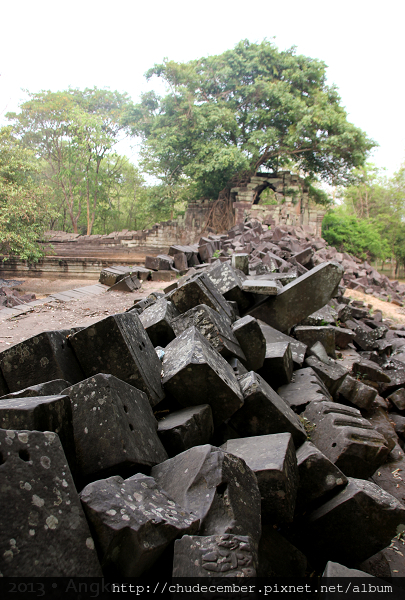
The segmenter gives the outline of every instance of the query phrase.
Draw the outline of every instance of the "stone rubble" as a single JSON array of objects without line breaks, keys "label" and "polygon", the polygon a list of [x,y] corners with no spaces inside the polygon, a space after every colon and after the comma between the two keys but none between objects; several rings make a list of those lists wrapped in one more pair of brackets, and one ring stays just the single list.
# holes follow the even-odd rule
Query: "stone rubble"
[{"label": "stone rubble", "polygon": [[145,267],[103,269],[101,278],[106,285],[136,286],[154,270],[175,272],[183,276],[164,290],[136,303],[127,312],[107,317],[86,328],[45,332],[0,352],[0,496],[3,508],[0,520],[0,575],[5,576],[151,576],[163,566],[174,577],[308,577],[312,574],[364,572],[374,576],[405,577],[405,565],[389,561],[395,544],[404,546],[405,515],[405,329],[383,320],[380,313],[370,314],[367,306],[343,296],[346,287],[403,302],[405,287],[382,276],[368,264],[331,248],[299,227],[266,229],[257,221],[250,221],[219,236],[210,233],[194,246],[173,245],[165,254],[147,258]]}]

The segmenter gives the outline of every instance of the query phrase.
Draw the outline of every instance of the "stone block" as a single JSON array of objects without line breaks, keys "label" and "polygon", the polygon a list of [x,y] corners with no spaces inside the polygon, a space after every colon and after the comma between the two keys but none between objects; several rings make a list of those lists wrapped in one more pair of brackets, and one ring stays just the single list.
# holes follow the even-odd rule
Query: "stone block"
[{"label": "stone block", "polygon": [[335,329],[328,326],[299,326],[294,329],[294,336],[301,342],[311,348],[316,342],[321,342],[328,355],[335,359]]},{"label": "stone block", "polygon": [[311,314],[325,305],[334,296],[343,274],[343,269],[338,263],[328,262],[320,265],[309,271],[284,287],[276,296],[267,298],[247,312],[253,316],[280,331],[285,332]]},{"label": "stone block", "polygon": [[352,403],[361,409],[371,409],[377,395],[377,390],[348,375],[347,375],[338,390],[338,400],[341,398]]},{"label": "stone block", "polygon": [[325,306],[318,310],[313,313],[304,319],[300,324],[304,326],[316,326],[333,325],[338,317],[337,311],[327,304]]},{"label": "stone block", "polygon": [[363,358],[363,359],[353,362],[352,369],[354,376],[360,376],[364,379],[371,381],[377,382],[390,383],[391,379],[388,372],[384,371],[379,365],[372,361],[367,360]]},{"label": "stone block", "polygon": [[255,319],[249,315],[235,321],[232,327],[233,332],[241,347],[246,357],[245,364],[248,370],[256,371],[263,366],[266,350],[266,341],[262,331],[256,319]]},{"label": "stone block", "polygon": [[181,272],[186,271],[188,268],[188,263],[186,254],[182,252],[179,252],[174,255],[174,265],[177,270]]},{"label": "stone block", "polygon": [[110,374],[135,387],[146,393],[152,406],[162,400],[164,396],[160,378],[161,370],[161,365],[150,339],[137,315],[132,312],[113,315],[101,320],[71,336],[70,341],[77,357],[87,377],[100,373]]},{"label": "stone block", "polygon": [[23,388],[57,379],[63,379],[75,383],[84,378],[83,372],[67,340],[67,336],[71,332],[68,330],[43,332],[0,352],[0,366],[10,392],[18,391]]},{"label": "stone block", "polygon": [[281,289],[279,285],[277,285],[275,281],[270,280],[256,279],[246,279],[242,284],[242,290],[247,293],[256,294],[262,296],[272,296],[277,295],[278,291]]},{"label": "stone block", "polygon": [[212,410],[215,427],[226,420],[243,405],[243,399],[240,387],[231,367],[222,356],[217,353],[211,345],[198,331],[195,327],[191,327],[182,333],[165,348],[165,354],[163,358],[163,376],[162,380],[165,391],[184,407],[193,406],[209,403]]},{"label": "stone block", "polygon": [[400,388],[387,397],[389,398],[388,399],[398,410],[403,411],[405,410],[405,390],[404,388]]},{"label": "stone block", "polygon": [[306,439],[306,434],[297,416],[269,385],[255,372],[251,371],[239,379],[244,401],[243,405],[231,418],[228,423],[241,437],[257,436],[287,432],[291,433],[295,446],[301,445]]},{"label": "stone block", "polygon": [[115,266],[104,268],[100,273],[99,282],[104,285],[111,287],[112,286],[125,277],[130,275],[135,269],[131,267]]},{"label": "stone block", "polygon": [[194,327],[206,338],[216,351],[225,358],[232,357],[245,361],[246,358],[232,330],[230,320],[222,314],[203,304],[195,307],[180,315],[172,321],[172,327],[177,337],[190,327]]},{"label": "stone block", "polygon": [[214,430],[211,407],[207,404],[202,405],[189,407],[169,414],[158,422],[158,435],[163,445],[169,456],[172,457],[193,447],[210,443]]},{"label": "stone block", "polygon": [[348,373],[347,369],[341,365],[335,362],[332,362],[328,365],[312,356],[305,360],[305,365],[313,369],[324,383],[332,397],[334,397]]},{"label": "stone block", "polygon": [[276,523],[289,522],[293,521],[298,484],[298,476],[297,461],[294,446],[290,432],[277,434],[228,440],[221,448],[225,451],[243,459],[251,470],[255,473],[261,496],[261,509],[262,519]]},{"label": "stone block", "polygon": [[262,534],[259,546],[259,565],[257,571],[257,577],[304,577],[307,570],[307,560],[304,554],[283,537],[269,522],[262,525]]},{"label": "stone block", "polygon": [[233,254],[231,258],[231,264],[233,268],[233,269],[237,269],[241,271],[246,275],[250,274],[249,273],[249,254],[246,254],[240,253],[238,254]]},{"label": "stone block", "polygon": [[333,463],[312,443],[308,441],[303,444],[297,451],[296,456],[298,468],[299,482],[297,497],[297,508],[299,511],[304,510],[314,502],[327,495],[333,490],[337,491],[347,484],[347,478],[341,470]]},{"label": "stone block", "polygon": [[248,371],[246,368],[238,359],[234,358],[228,358],[227,360],[228,364],[232,367],[234,373],[237,378],[242,375],[247,373]]},{"label": "stone block", "polygon": [[32,386],[23,389],[16,392],[12,392],[0,397],[0,400],[6,399],[19,398],[23,398],[43,396],[48,396],[57,395],[64,389],[70,386],[72,384],[65,380],[61,379],[57,379]]},{"label": "stone block", "polygon": [[72,406],[73,425],[78,471],[80,481],[87,482],[111,473],[125,475],[132,473],[137,468],[149,467],[166,459],[167,455],[157,435],[157,423],[146,394],[111,375],[98,374],[63,391],[63,395],[69,395]]},{"label": "stone block", "polygon": [[366,573],[357,569],[351,569],[344,566],[340,564],[335,562],[329,561],[326,566],[324,571],[322,575],[323,578],[352,578],[374,577]]},{"label": "stone block", "polygon": [[364,418],[371,424],[375,431],[381,434],[384,438],[389,452],[393,449],[398,442],[398,437],[390,415],[386,412],[386,407],[376,406],[371,410],[363,411]]},{"label": "stone block", "polygon": [[184,536],[179,540],[175,540],[173,564],[173,577],[213,577],[217,578],[224,577],[246,578],[256,577],[257,559],[249,537],[229,534],[201,536]]},{"label": "stone block", "polygon": [[168,294],[167,297],[176,307],[181,314],[199,305],[204,304],[212,308],[221,314],[224,313],[233,323],[234,319],[233,311],[227,303],[225,299],[216,288],[207,274],[203,273],[184,283]]},{"label": "stone block", "polygon": [[290,343],[285,341],[270,344],[266,344],[266,350],[265,359],[262,367],[258,372],[263,378],[273,389],[277,389],[279,386],[288,384],[291,380],[293,372],[293,362]]},{"label": "stone block", "polygon": [[1,483],[2,517],[0,521],[0,570],[3,577],[101,577],[102,574],[90,530],[83,512],[59,438],[54,432],[49,432],[4,430],[0,429]]},{"label": "stone block", "polygon": [[392,496],[373,483],[362,479],[349,478],[349,482],[345,488],[331,499],[308,515],[303,534],[303,539],[306,546],[317,557],[323,562],[327,559],[336,562],[344,563],[350,567],[360,563],[387,546],[405,522],[405,506]]},{"label": "stone block", "polygon": [[167,493],[158,486],[153,478],[139,473],[125,480],[118,476],[96,481],[85,487],[80,494],[84,510],[94,533],[95,540],[100,552],[102,568],[109,574],[127,577],[138,577],[153,565],[165,549],[174,539],[183,535],[197,533],[199,525],[199,519],[190,514],[170,498]]},{"label": "stone block", "polygon": [[175,333],[172,326],[172,322],[180,314],[173,304],[165,298],[160,298],[151,306],[143,310],[139,317],[141,322],[145,329],[154,347],[159,346],[165,347],[169,343],[175,338]]},{"label": "stone block", "polygon": [[270,344],[285,341],[290,343],[292,356],[294,365],[294,368],[300,368],[304,362],[305,356],[307,349],[306,345],[291,337],[266,324],[262,321],[258,320],[258,322],[266,341],[266,344]]},{"label": "stone block", "polygon": [[335,334],[335,347],[342,349],[346,349],[349,343],[353,341],[355,337],[355,333],[349,329],[341,327],[333,327]]},{"label": "stone block", "polygon": [[233,268],[228,263],[220,263],[218,260],[207,272],[208,276],[218,290],[224,297],[227,301],[235,301],[238,305],[240,311],[246,310],[252,303],[252,298],[247,294],[242,291],[242,280]]},{"label": "stone block", "polygon": [[255,475],[243,460],[216,447],[208,445],[194,447],[152,468],[151,474],[162,488],[181,506],[200,519],[200,535],[220,535],[226,533],[250,536],[257,550],[261,532],[260,505],[260,494]]},{"label": "stone block", "polygon": [[309,357],[313,356],[319,360],[327,365],[333,364],[332,360],[331,359],[328,355],[323,345],[320,341],[318,341],[312,346],[307,350],[307,356]]},{"label": "stone block", "polygon": [[129,275],[121,279],[107,290],[108,292],[112,291],[133,292],[141,288],[142,284],[141,280],[140,280],[134,275]]},{"label": "stone block", "polygon": [[7,394],[9,393],[9,389],[2,373],[0,369],[0,393],[2,396]]},{"label": "stone block", "polygon": [[311,438],[314,444],[347,476],[365,478],[370,477],[385,460],[389,452],[385,439],[381,434],[377,432],[367,420],[363,418],[357,409],[336,403],[330,402],[310,402],[302,415],[316,426],[311,433]]},{"label": "stone block", "polygon": [[312,368],[309,367],[297,370],[293,374],[292,381],[288,384],[278,388],[277,392],[284,402],[296,412],[300,413],[311,401],[327,401],[332,399],[328,390],[325,385]]}]

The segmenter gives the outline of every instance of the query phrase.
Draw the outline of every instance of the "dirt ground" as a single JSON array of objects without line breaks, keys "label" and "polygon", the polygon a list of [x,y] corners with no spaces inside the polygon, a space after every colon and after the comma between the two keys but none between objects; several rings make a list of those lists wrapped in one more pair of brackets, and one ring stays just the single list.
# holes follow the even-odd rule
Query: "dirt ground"
[{"label": "dirt ground", "polygon": [[374,312],[378,310],[382,311],[383,319],[388,319],[395,325],[401,325],[405,324],[405,309],[391,303],[376,298],[356,290],[347,289],[344,295],[351,298],[354,300],[360,300],[364,301],[366,305],[371,305]]}]

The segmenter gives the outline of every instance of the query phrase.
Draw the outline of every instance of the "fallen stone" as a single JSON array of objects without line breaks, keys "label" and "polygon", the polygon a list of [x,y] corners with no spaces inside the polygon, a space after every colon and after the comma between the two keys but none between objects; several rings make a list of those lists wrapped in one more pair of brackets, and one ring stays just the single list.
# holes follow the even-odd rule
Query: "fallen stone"
[{"label": "fallen stone", "polygon": [[237,378],[242,375],[247,373],[248,371],[244,365],[237,359],[233,357],[227,359],[228,364],[232,367],[234,373]]},{"label": "fallen stone", "polygon": [[183,535],[197,533],[200,520],[185,510],[170,498],[167,493],[158,486],[153,478],[139,473],[125,480],[118,475],[91,483],[82,490],[80,497],[87,517],[92,527],[101,556],[101,562],[103,569],[112,575],[119,575],[125,577],[138,577],[153,565],[165,549],[174,539]]},{"label": "fallen stone", "polygon": [[201,536],[183,536],[180,540],[176,540],[174,545],[173,578],[186,577],[226,577],[249,578],[256,577],[257,557],[249,537],[229,534]]},{"label": "fallen stone", "polygon": [[307,570],[307,560],[303,553],[294,546],[275,530],[272,525],[265,522],[262,526],[262,534],[259,546],[259,565],[257,571],[257,577],[304,577]]},{"label": "fallen stone", "polygon": [[233,323],[234,319],[233,311],[224,298],[216,288],[207,274],[203,273],[186,282],[168,294],[167,299],[173,302],[181,314],[197,306],[202,304],[206,305],[220,313],[224,313]]},{"label": "fallen stone", "polygon": [[316,310],[323,307],[333,296],[342,277],[343,271],[342,267],[335,263],[329,262],[317,266],[283,288],[276,296],[266,299],[247,312],[253,316],[280,331],[285,332]]},{"label": "fallen stone", "polygon": [[326,350],[327,354],[334,358],[335,358],[335,334],[334,329],[328,326],[297,326],[294,330],[294,334],[299,341],[311,348],[316,342],[320,342]]},{"label": "fallen stone", "polygon": [[376,432],[370,423],[362,417],[360,411],[354,408],[336,403],[325,402],[310,402],[302,415],[315,426],[311,432],[311,441],[347,476],[354,476],[366,479],[373,474],[378,466],[383,464],[389,452],[385,439],[380,433]]},{"label": "fallen stone", "polygon": [[391,415],[388,415],[385,407],[375,406],[372,410],[364,411],[362,412],[367,421],[373,426],[375,430],[385,438],[386,445],[390,453],[398,442],[398,438],[393,424],[391,419]]},{"label": "fallen stone", "polygon": [[399,389],[404,387],[405,383],[405,369],[398,368],[394,370],[392,369],[389,370],[390,383],[378,383],[379,391],[380,395],[386,397],[390,395]]},{"label": "fallen stone", "polygon": [[243,405],[230,419],[228,423],[241,437],[257,436],[287,432],[291,433],[296,447],[302,444],[306,439],[305,431],[297,416],[269,385],[255,372],[251,371],[239,379],[244,401]]},{"label": "fallen stone", "polygon": [[0,397],[0,400],[6,399],[21,398],[35,397],[42,396],[51,396],[60,394],[61,391],[71,385],[71,383],[65,380],[61,379],[57,379],[32,386],[23,389],[16,392],[13,392]]},{"label": "fallen stone", "polygon": [[174,254],[174,265],[177,270],[181,273],[187,270],[188,266],[188,263],[186,254],[182,252],[177,252],[179,253]]},{"label": "fallen stone", "polygon": [[162,488],[181,506],[200,519],[200,535],[219,535],[227,533],[250,536],[254,546],[257,550],[261,532],[260,505],[260,494],[255,476],[243,460],[218,448],[208,445],[194,447],[152,468],[151,474]]},{"label": "fallen stone", "polygon": [[261,511],[262,519],[269,520],[273,523],[291,522],[293,520],[298,483],[298,474],[295,450],[291,435],[287,432],[273,435],[266,435],[228,440],[221,448],[225,451],[243,459],[251,470],[255,473],[261,496]]},{"label": "fallen stone", "polygon": [[236,301],[240,311],[246,310],[251,305],[252,301],[251,297],[242,291],[242,280],[233,268],[229,264],[217,262],[207,272],[208,276],[218,290],[224,297],[227,301]]},{"label": "fallen stone", "polygon": [[265,359],[262,367],[258,372],[263,378],[273,389],[277,389],[279,386],[288,384],[291,380],[293,371],[293,362],[290,343],[285,341],[270,344],[266,344],[266,350]]},{"label": "fallen stone", "polygon": [[315,401],[331,400],[331,396],[328,390],[320,378],[312,368],[308,367],[302,369],[296,370],[293,374],[292,380],[289,384],[279,387],[277,392],[286,404],[296,412],[300,413],[310,402]]},{"label": "fallen stone", "polygon": [[70,337],[70,341],[77,357],[87,377],[100,373],[110,374],[146,393],[152,406],[158,403],[164,396],[160,377],[161,365],[153,346],[138,316],[132,312],[109,316],[78,332]]},{"label": "fallen stone", "polygon": [[179,312],[172,303],[164,298],[159,298],[152,306],[145,308],[139,316],[140,320],[146,331],[154,347],[159,346],[165,347],[169,343],[176,337],[172,325],[173,320],[181,314]]},{"label": "fallen stone", "polygon": [[350,343],[354,340],[355,336],[355,332],[345,328],[341,327],[333,327],[335,334],[335,346],[341,349],[346,349]]},{"label": "fallen stone", "polygon": [[72,406],[73,425],[79,481],[86,482],[111,474],[130,475],[134,470],[152,466],[166,459],[167,455],[157,435],[157,423],[146,394],[111,375],[99,374],[62,391],[64,395],[69,395]]},{"label": "fallen stone", "polygon": [[344,566],[340,564],[335,562],[329,561],[326,566],[324,571],[322,575],[323,578],[353,578],[374,577],[363,571],[356,569],[351,569]]},{"label": "fallen stone", "polygon": [[322,362],[327,365],[333,364],[333,363],[331,359],[328,355],[323,345],[320,341],[318,341],[312,346],[307,350],[307,353],[308,357],[313,356]]},{"label": "fallen stone", "polygon": [[99,283],[111,287],[119,281],[124,278],[131,275],[136,268],[137,267],[129,267],[119,266],[114,266],[105,268],[100,272]]},{"label": "fallen stone", "polygon": [[56,379],[64,379],[75,383],[83,378],[83,373],[71,348],[66,338],[70,333],[69,329],[60,331],[49,331],[41,333],[0,352],[0,366],[10,392],[14,392],[30,386]]},{"label": "fallen stone", "polygon": [[262,296],[272,296],[277,295],[278,291],[280,290],[280,286],[277,285],[275,281],[259,279],[254,279],[250,280],[245,280],[242,284],[242,290],[247,293],[251,293],[256,294]]},{"label": "fallen stone", "polygon": [[338,400],[341,398],[350,402],[361,409],[372,409],[377,394],[377,390],[348,375],[347,375],[338,390]]},{"label": "fallen stone", "polygon": [[403,411],[405,410],[405,390],[404,388],[400,388],[387,397],[387,398],[398,410]]},{"label": "fallen stone", "polygon": [[327,304],[325,306],[311,314],[302,321],[299,325],[306,326],[316,326],[333,325],[338,317],[337,311]]},{"label": "fallen stone", "polygon": [[158,423],[158,435],[170,458],[193,447],[210,443],[214,430],[211,407],[207,404],[203,405],[190,407],[174,412],[163,418]]},{"label": "fallen stone", "polygon": [[279,331],[259,320],[258,321],[259,325],[265,338],[266,344],[270,344],[285,341],[290,343],[291,350],[294,366],[294,368],[300,368],[304,362],[307,346],[303,344],[295,339]]},{"label": "fallen stone", "polygon": [[401,447],[397,444],[388,456],[386,462],[377,469],[371,478],[372,481],[387,492],[396,498],[405,505],[405,455]]},{"label": "fallen stone", "polygon": [[321,361],[312,356],[307,358],[305,361],[305,365],[313,369],[324,383],[330,394],[334,397],[336,394],[348,372],[346,368],[334,362],[327,365]]},{"label": "fallen stone", "polygon": [[133,292],[141,288],[142,282],[134,275],[128,275],[120,280],[112,286],[108,288],[107,292],[114,291]]},{"label": "fallen stone", "polygon": [[266,352],[266,340],[261,329],[259,324],[256,319],[255,319],[249,315],[235,321],[232,327],[233,332],[241,347],[246,359],[244,362],[248,370],[258,371],[263,365]]},{"label": "fallen stone", "polygon": [[390,383],[391,379],[388,373],[384,371],[375,363],[366,359],[362,359],[362,360],[354,362],[352,368],[353,373],[355,376],[359,376],[369,381],[373,381],[386,383]]},{"label": "fallen stone", "polygon": [[249,255],[247,254],[233,254],[231,258],[231,264],[233,269],[237,269],[241,271],[246,275],[250,274],[249,273]]},{"label": "fallen stone", "polygon": [[5,430],[0,429],[2,516],[0,523],[0,567],[3,577],[101,577],[102,575],[93,540],[76,491],[59,438],[54,432],[23,431]]}]

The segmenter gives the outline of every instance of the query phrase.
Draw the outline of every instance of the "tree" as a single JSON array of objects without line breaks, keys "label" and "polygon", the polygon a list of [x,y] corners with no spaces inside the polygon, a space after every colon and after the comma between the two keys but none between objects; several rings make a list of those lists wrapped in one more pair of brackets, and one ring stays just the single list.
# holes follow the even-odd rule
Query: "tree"
[{"label": "tree", "polygon": [[150,171],[171,175],[172,179],[190,178],[195,198],[203,197],[214,198],[221,192],[229,195],[229,190],[246,176],[256,174],[261,168],[276,171],[294,166],[312,179],[318,177],[335,185],[347,182],[351,168],[362,165],[369,150],[376,145],[359,129],[349,123],[335,87],[326,85],[326,67],[323,62],[296,54],[294,48],[281,52],[268,40],[254,45],[245,40],[237,44],[235,48],[217,56],[210,56],[182,64],[166,60],[148,71],[145,77],[159,76],[169,86],[169,93],[161,98],[152,91],[143,95],[140,103],[130,110],[126,122],[132,125],[133,133],[142,136],[144,163]]},{"label": "tree", "polygon": [[2,127],[0,131],[0,254],[5,255],[16,255],[23,259],[37,260],[44,254],[38,243],[42,236],[51,212],[49,205],[49,190],[38,181],[38,168],[33,152],[23,147],[13,134],[11,127]]},{"label": "tree", "polygon": [[44,174],[48,182],[53,186],[58,197],[62,198],[69,215],[73,230],[77,232],[83,205],[86,205],[87,234],[90,235],[94,223],[100,190],[103,183],[100,179],[100,169],[102,162],[128,128],[122,122],[122,116],[131,103],[126,94],[93,88],[84,90],[72,89],[61,92],[44,91],[30,95],[30,100],[21,105],[19,114],[10,113],[6,116],[14,122],[16,130],[25,144],[34,149],[37,155],[46,165]]}]

